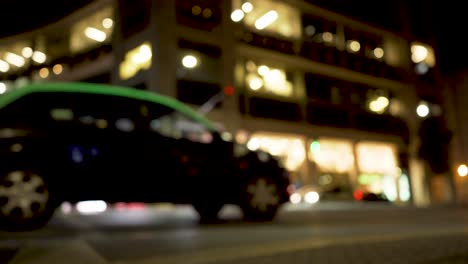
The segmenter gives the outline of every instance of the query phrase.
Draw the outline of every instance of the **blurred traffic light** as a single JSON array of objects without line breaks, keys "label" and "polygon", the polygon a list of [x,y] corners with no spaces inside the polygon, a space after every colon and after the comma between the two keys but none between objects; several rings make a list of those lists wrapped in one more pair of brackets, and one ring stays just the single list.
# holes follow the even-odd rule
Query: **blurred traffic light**
[{"label": "blurred traffic light", "polygon": [[419,132],[421,143],[419,150],[419,157],[427,161],[429,166],[434,173],[444,173],[449,171],[449,145],[453,134],[447,129],[445,120],[441,117],[431,117],[422,121]]}]

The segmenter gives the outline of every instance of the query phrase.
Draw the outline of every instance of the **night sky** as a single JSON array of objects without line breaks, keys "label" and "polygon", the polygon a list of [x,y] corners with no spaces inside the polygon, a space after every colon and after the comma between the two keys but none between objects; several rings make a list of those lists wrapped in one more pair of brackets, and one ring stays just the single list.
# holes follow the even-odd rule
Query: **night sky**
[{"label": "night sky", "polygon": [[[392,30],[399,31],[402,26],[400,13],[396,3],[400,1],[409,6],[411,22],[414,26],[412,30],[419,36],[424,37],[432,35],[436,36],[439,53],[439,60],[445,73],[450,73],[462,69],[468,69],[466,46],[462,41],[466,36],[462,36],[466,31],[466,10],[462,7],[464,1],[428,0],[305,0],[318,5],[345,14],[360,20]],[[46,0],[42,1],[32,0],[0,0],[0,7],[1,12],[0,21],[0,38],[14,34],[31,30],[57,20],[66,15],[75,9],[83,6],[93,0]]]}]

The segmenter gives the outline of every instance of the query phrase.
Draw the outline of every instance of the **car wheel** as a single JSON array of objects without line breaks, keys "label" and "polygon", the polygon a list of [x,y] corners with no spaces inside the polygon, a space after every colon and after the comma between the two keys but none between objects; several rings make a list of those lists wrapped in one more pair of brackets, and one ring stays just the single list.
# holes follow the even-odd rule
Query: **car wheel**
[{"label": "car wheel", "polygon": [[55,208],[52,202],[50,190],[45,178],[38,174],[28,170],[12,170],[0,176],[0,223],[2,228],[9,231],[23,231],[36,229],[42,227],[49,221],[53,214]]},{"label": "car wheel", "polygon": [[256,176],[249,179],[242,187],[241,209],[242,209],[245,219],[251,221],[271,221],[275,216],[279,208],[280,204],[279,183],[273,179],[265,176]]}]

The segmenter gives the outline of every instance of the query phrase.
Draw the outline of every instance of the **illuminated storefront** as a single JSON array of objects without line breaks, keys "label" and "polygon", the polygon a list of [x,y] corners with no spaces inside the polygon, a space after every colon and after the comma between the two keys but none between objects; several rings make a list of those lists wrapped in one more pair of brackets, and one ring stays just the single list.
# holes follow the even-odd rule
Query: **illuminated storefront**
[{"label": "illuminated storefront", "polygon": [[397,149],[396,145],[389,143],[362,141],[354,141],[346,139],[328,138],[323,137],[312,140],[300,135],[265,132],[257,132],[249,134],[244,131],[238,137],[242,136],[249,149],[254,150],[260,149],[280,158],[286,167],[291,173],[291,181],[297,186],[311,185],[320,187],[323,192],[336,194],[352,199],[354,191],[360,191],[384,196],[390,201],[395,201],[408,202],[411,196],[409,177],[400,170],[397,157]]}]

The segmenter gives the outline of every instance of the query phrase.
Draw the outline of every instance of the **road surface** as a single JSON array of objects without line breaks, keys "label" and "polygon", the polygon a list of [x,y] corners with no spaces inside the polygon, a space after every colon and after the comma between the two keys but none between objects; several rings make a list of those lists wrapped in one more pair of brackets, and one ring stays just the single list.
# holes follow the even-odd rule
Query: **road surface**
[{"label": "road surface", "polygon": [[0,233],[0,263],[20,264],[27,263],[103,263],[137,264],[190,263],[358,263],[468,263],[468,209],[458,208],[441,208],[421,209],[375,204],[361,205],[331,203],[318,206],[285,206],[274,222],[265,224],[239,222],[240,212],[234,207],[226,207],[221,214],[225,220],[220,224],[198,225],[197,216],[191,207],[156,206],[142,210],[120,211],[112,210],[96,215],[63,214],[59,213],[47,227],[38,231],[21,233]]}]

